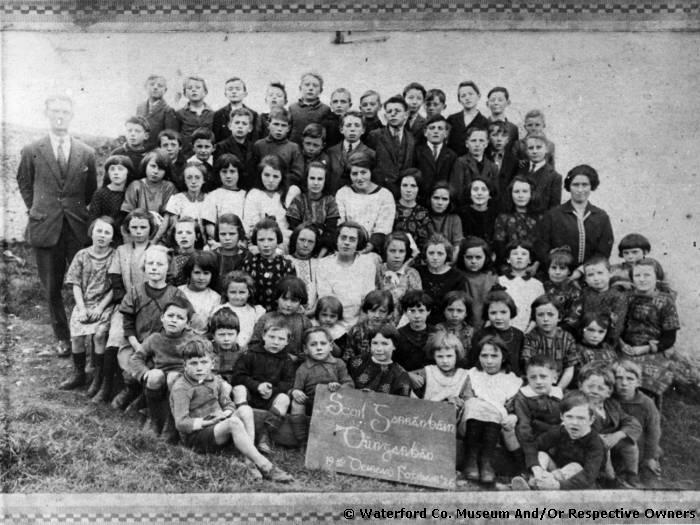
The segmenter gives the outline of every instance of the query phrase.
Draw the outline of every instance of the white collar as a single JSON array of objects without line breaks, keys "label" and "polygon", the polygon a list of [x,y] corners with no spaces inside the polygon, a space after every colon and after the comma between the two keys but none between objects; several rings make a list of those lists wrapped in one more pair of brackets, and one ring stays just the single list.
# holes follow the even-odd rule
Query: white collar
[{"label": "white collar", "polygon": [[[563,392],[561,388],[555,385],[552,385],[550,392],[546,395],[557,399],[563,399]],[[541,396],[535,392],[530,385],[526,385],[520,389],[521,393],[526,397],[531,398]]]}]

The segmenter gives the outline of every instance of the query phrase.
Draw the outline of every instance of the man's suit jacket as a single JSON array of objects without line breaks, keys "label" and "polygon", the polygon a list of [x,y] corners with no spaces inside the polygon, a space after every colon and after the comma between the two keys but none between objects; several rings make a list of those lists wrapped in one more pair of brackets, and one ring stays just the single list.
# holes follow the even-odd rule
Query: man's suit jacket
[{"label": "man's suit jacket", "polygon": [[[327,149],[326,153],[328,157],[328,175],[329,179],[328,187],[328,191],[333,195],[343,186],[350,183],[350,180],[346,173],[347,163],[347,156],[343,149],[343,142]],[[361,142],[359,142],[352,151],[351,154],[359,153],[361,152],[369,155],[374,158],[376,152]]]},{"label": "man's suit jacket", "polygon": [[488,129],[489,120],[478,111],[476,115],[467,128],[464,122],[464,114],[462,110],[458,112],[450,115],[447,119],[450,126],[450,131],[447,144],[459,157],[467,153],[466,144],[466,132],[469,127],[478,127],[484,129]]},{"label": "man's suit jacket", "polygon": [[373,130],[369,135],[367,145],[376,151],[376,167],[374,173],[376,183],[390,190],[396,199],[400,198],[399,185],[399,175],[402,170],[413,167],[414,161],[415,139],[411,133],[404,130],[401,144],[397,145],[388,128]]},{"label": "man's suit jacket", "polygon": [[[159,147],[158,133],[166,129],[177,130],[179,125],[175,114],[175,110],[168,105],[163,99],[159,102],[149,106],[148,101],[145,101],[137,105],[136,111],[136,115],[144,117],[148,122],[150,127],[149,136],[145,143],[145,150],[147,151]],[[133,167],[138,170],[138,165]]]},{"label": "man's suit jacket", "polygon": [[[497,205],[500,212],[504,212],[510,209],[512,205],[512,195],[506,190],[519,170],[519,164],[516,156],[510,147],[507,147],[504,153],[498,173],[497,186],[499,197]],[[487,149],[486,153],[486,157],[493,162],[495,154],[492,150]]]},{"label": "man's suit jacket", "polygon": [[23,148],[17,175],[17,180],[20,193],[29,211],[28,239],[33,247],[51,247],[58,243],[65,220],[77,238],[87,242],[88,211],[87,207],[97,187],[95,154],[94,150],[82,142],[71,137],[70,155],[65,174],[62,175],[48,136],[47,136]]},{"label": "man's suit jacket", "polygon": [[424,205],[429,201],[430,193],[435,183],[439,181],[448,181],[457,156],[450,148],[443,144],[437,159],[434,158],[432,150],[429,145],[424,143],[416,146],[415,153],[415,167],[422,172],[423,181],[419,189],[419,202]]}]

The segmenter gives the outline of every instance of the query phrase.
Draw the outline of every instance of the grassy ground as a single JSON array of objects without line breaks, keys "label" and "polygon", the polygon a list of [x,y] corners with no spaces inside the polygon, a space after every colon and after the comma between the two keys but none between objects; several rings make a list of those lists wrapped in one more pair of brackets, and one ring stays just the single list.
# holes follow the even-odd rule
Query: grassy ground
[{"label": "grassy ground", "polygon": [[[88,403],[83,391],[65,392],[57,389],[57,384],[70,372],[70,361],[51,357],[37,357],[37,353],[52,344],[53,340],[31,254],[22,244],[3,247],[27,262],[23,265],[5,255],[0,280],[2,296],[4,347],[6,351],[0,354],[0,385],[2,394],[0,440],[0,481],[3,492],[164,492],[297,491],[327,491],[332,492],[409,490],[407,486],[359,477],[307,471],[303,468],[304,459],[300,451],[277,449],[271,459],[295,475],[297,481],[287,486],[268,482],[252,483],[246,478],[243,464],[232,451],[206,456],[196,454],[181,446],[172,446],[150,438],[140,430],[141,419]],[[700,398],[695,390],[676,390],[665,396],[663,419],[664,477],[662,487],[688,489],[700,489],[700,463],[696,458],[700,438]],[[462,490],[479,490],[478,486],[468,485]]]}]

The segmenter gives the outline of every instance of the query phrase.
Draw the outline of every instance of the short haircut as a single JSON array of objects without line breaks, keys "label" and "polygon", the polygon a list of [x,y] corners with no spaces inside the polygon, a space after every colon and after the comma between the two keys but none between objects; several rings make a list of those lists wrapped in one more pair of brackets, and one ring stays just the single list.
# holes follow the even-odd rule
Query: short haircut
[{"label": "short haircut", "polygon": [[447,129],[449,130],[450,128],[449,122],[445,116],[441,114],[435,114],[437,115],[433,115],[427,119],[425,123],[425,127],[437,122],[444,122]]},{"label": "short haircut", "polygon": [[343,318],[343,305],[337,297],[333,296],[324,296],[318,299],[314,313],[314,318],[318,319],[320,315],[324,310],[328,310],[336,314],[340,322]]},{"label": "short haircut", "polygon": [[378,327],[374,328],[369,331],[368,338],[370,342],[378,334],[379,334],[393,342],[396,351],[398,348],[400,336],[398,330],[393,324],[389,322],[385,322]]},{"label": "short haircut", "polygon": [[574,408],[580,406],[584,406],[588,407],[589,416],[594,417],[594,412],[586,396],[581,391],[571,391],[565,395],[560,403],[560,412],[562,415]]},{"label": "short haircut", "polygon": [[429,311],[433,309],[434,302],[432,297],[424,291],[420,289],[410,289],[404,293],[400,300],[400,305],[403,312],[410,308],[423,306]]},{"label": "short haircut", "polygon": [[310,77],[314,78],[319,82],[320,86],[320,91],[322,92],[323,91],[324,83],[323,77],[318,73],[314,71],[308,71],[304,73],[303,73],[300,78],[300,82],[304,82],[303,81],[306,77]]},{"label": "short haircut", "polygon": [[215,229],[215,238],[218,239],[220,227],[222,224],[226,224],[234,226],[238,230],[239,240],[246,240],[245,232],[243,224],[240,218],[236,215],[232,213],[225,213],[218,217]]},{"label": "short haircut", "polygon": [[392,294],[386,290],[372,290],[363,299],[361,307],[361,311],[365,313],[376,310],[381,307],[386,307],[388,314],[394,310],[394,302]]},{"label": "short haircut", "polygon": [[182,295],[174,295],[170,300],[166,302],[162,311],[164,315],[171,306],[179,308],[185,310],[187,314],[187,320],[190,321],[194,313],[194,309],[192,305],[188,299]]},{"label": "short haircut", "polygon": [[584,278],[585,276],[585,272],[587,268],[596,265],[603,264],[609,272],[611,268],[610,261],[606,257],[599,255],[595,255],[586,260],[583,264]]},{"label": "short haircut", "polygon": [[508,127],[506,121],[497,120],[495,121],[490,121],[488,125],[488,131],[489,137],[493,133],[497,132],[505,134],[508,134]]},{"label": "short haircut", "polygon": [[341,233],[343,228],[349,228],[357,230],[358,241],[356,250],[359,252],[363,250],[366,246],[368,242],[369,237],[366,230],[363,226],[358,223],[354,221],[346,221],[338,226],[336,238],[336,246]]},{"label": "short haircut", "polygon": [[305,222],[298,225],[292,232],[290,236],[288,249],[290,257],[296,255],[296,246],[299,235],[304,230],[308,230],[314,233],[316,240],[315,245],[311,254],[312,259],[320,251],[321,245],[320,239],[321,235],[321,230],[315,223]]},{"label": "short haircut", "polygon": [[282,298],[298,301],[305,306],[308,302],[308,295],[306,285],[302,279],[292,275],[286,275],[279,280],[275,288],[275,300]]},{"label": "short haircut", "polygon": [[395,241],[403,243],[406,251],[406,255],[403,262],[404,262],[410,257],[411,253],[410,239],[406,233],[402,231],[395,231],[388,234],[385,238],[383,249],[381,254],[384,261],[386,262],[388,248],[391,242]]},{"label": "short haircut", "polygon": [[497,335],[486,335],[477,342],[476,347],[477,360],[475,365],[478,370],[483,370],[479,357],[483,349],[486,345],[490,345],[500,350],[502,359],[501,369],[510,372],[512,368],[509,358],[508,347],[501,337]]},{"label": "short haircut", "polygon": [[350,154],[346,161],[346,170],[349,175],[352,167],[359,167],[367,169],[371,171],[375,168],[375,157],[373,154],[363,151],[357,151],[355,148]]},{"label": "short haircut", "polygon": [[[436,191],[441,190],[447,190],[449,197],[449,203],[445,214],[449,214],[453,212],[455,208],[455,204],[454,193],[452,186],[446,181],[439,181],[435,183],[430,191],[429,197],[432,198]],[[432,212],[432,206],[431,204],[428,211]]]},{"label": "short haircut", "polygon": [[489,90],[487,97],[488,98],[494,93],[498,92],[503,93],[506,99],[507,100],[511,99],[508,91],[507,88],[500,86],[496,86]]},{"label": "short haircut", "polygon": [[127,214],[122,223],[127,232],[131,222],[133,219],[137,219],[144,220],[148,221],[149,229],[149,239],[157,231],[157,227],[154,216],[144,208],[135,208]]},{"label": "short haircut", "polygon": [[260,231],[265,230],[272,230],[275,234],[278,244],[282,243],[283,239],[283,235],[281,230],[278,224],[274,218],[266,218],[256,223],[251,234],[251,242],[255,244],[257,243],[257,236]]},{"label": "short haircut", "polygon": [[528,361],[526,367],[526,371],[533,367],[541,367],[546,368],[558,374],[558,368],[556,363],[554,359],[544,354],[536,354]]},{"label": "short haircut", "polygon": [[254,116],[252,112],[248,108],[244,107],[239,107],[241,108],[236,108],[231,111],[229,115],[229,122],[231,122],[235,116],[236,117],[242,116],[248,118],[250,124],[252,124],[254,120]]},{"label": "short haircut", "polygon": [[240,77],[236,76],[232,76],[225,81],[224,85],[234,82],[240,82],[243,86],[245,92],[247,92],[247,88],[246,84]]},{"label": "short haircut", "polygon": [[176,240],[176,232],[178,225],[186,223],[188,224],[192,224],[195,237],[195,243],[197,243],[201,237],[200,224],[198,220],[191,216],[180,216],[175,218],[174,224],[170,231],[170,246],[178,246]]},{"label": "short haircut", "polygon": [[541,119],[544,124],[545,122],[545,117],[543,111],[539,109],[534,109],[527,111],[524,117],[524,121],[530,119],[538,118]]},{"label": "short haircut", "polygon": [[343,87],[341,87],[336,89],[331,93],[331,97],[332,99],[334,95],[339,93],[347,95],[349,103],[352,103],[352,96],[349,90]]},{"label": "short haircut", "polygon": [[534,260],[535,256],[533,243],[526,239],[516,239],[508,242],[505,249],[506,251],[505,253],[509,256],[511,251],[520,248],[527,250],[530,256],[530,260]]},{"label": "short haircut", "polygon": [[465,133],[465,141],[468,141],[474,133],[481,132],[485,133],[486,135],[486,139],[488,140],[489,133],[488,128],[480,125],[474,125],[468,127]]},{"label": "short haircut", "polygon": [[146,259],[148,258],[150,254],[156,254],[164,256],[169,263],[172,257],[172,253],[170,249],[165,246],[161,245],[149,245],[144,252],[143,262],[141,265],[141,269],[145,271],[144,267]]},{"label": "short haircut", "polygon": [[350,110],[342,116],[341,121],[341,127],[345,122],[346,118],[350,117],[359,119],[364,127],[365,125],[364,118],[361,112],[354,110]]},{"label": "short haircut", "polygon": [[306,329],[303,334],[302,338],[302,342],[304,346],[306,346],[311,336],[316,333],[323,333],[326,337],[330,344],[333,340],[329,331],[325,327],[319,326],[313,326]]},{"label": "short haircut", "polygon": [[215,142],[215,138],[214,134],[211,129],[205,127],[201,127],[196,129],[191,136],[191,141],[193,145],[197,140],[205,140],[211,142],[212,144]]},{"label": "short haircut", "polygon": [[326,131],[324,127],[320,124],[316,123],[307,124],[302,133],[302,137],[304,138],[308,137],[313,138],[319,138],[325,141],[326,135]]},{"label": "short haircut", "polygon": [[477,94],[478,95],[480,95],[480,91],[478,87],[474,81],[468,80],[466,80],[459,83],[457,93],[459,97],[459,92],[462,88],[469,87],[473,89]]},{"label": "short haircut", "polygon": [[223,277],[222,291],[223,299],[226,300],[229,286],[233,283],[245,284],[249,293],[248,303],[250,304],[253,300],[255,294],[256,288],[254,279],[247,273],[243,271],[230,271]]},{"label": "short haircut", "polygon": [[606,363],[595,361],[582,366],[578,373],[578,382],[579,388],[588,379],[593,376],[598,376],[602,378],[606,386],[613,390],[615,385],[615,379],[612,367]]},{"label": "short haircut", "polygon": [[564,188],[568,191],[570,191],[570,187],[572,182],[575,177],[580,175],[588,178],[591,186],[591,190],[594,191],[598,188],[600,181],[599,176],[596,170],[590,166],[585,164],[581,164],[571,169],[567,174],[564,180]]},{"label": "short haircut", "polygon": [[224,329],[240,331],[240,321],[236,313],[229,307],[221,307],[213,313],[210,319],[208,327],[209,333],[213,336],[217,330]]},{"label": "short haircut", "polygon": [[96,218],[92,220],[88,227],[87,233],[89,238],[91,237],[95,224],[99,221],[103,222],[111,226],[113,234],[112,241],[114,243],[114,236],[117,232],[116,221],[112,217],[105,215]]},{"label": "short haircut", "polygon": [[543,132],[538,131],[536,132],[528,133],[524,139],[525,144],[526,142],[526,145],[529,140],[535,140],[540,142],[546,145],[548,144],[548,140],[546,136]]},{"label": "short haircut", "polygon": [[198,337],[188,341],[183,345],[182,350],[183,361],[187,361],[191,359],[202,358],[206,357],[212,360],[213,350],[212,344],[208,340]]},{"label": "short haircut", "polygon": [[360,104],[365,98],[372,97],[376,97],[379,105],[380,103],[381,105],[381,97],[379,93],[377,91],[373,90],[367,90],[361,95],[360,100]]},{"label": "short haircut", "polygon": [[507,197],[506,201],[505,210],[506,212],[515,213],[515,205],[512,198],[512,194],[515,184],[518,183],[527,184],[530,188],[531,197],[527,205],[527,212],[530,212],[530,210],[535,209],[538,203],[538,199],[535,190],[534,183],[523,175],[516,175],[511,181],[507,187],[506,192]]},{"label": "short haircut", "polygon": [[400,95],[394,95],[386,100],[383,105],[385,111],[389,104],[401,104],[404,110],[405,111],[409,110],[406,102],[404,98]]},{"label": "short haircut", "polygon": [[618,253],[619,257],[623,257],[623,251],[625,250],[639,249],[648,254],[651,250],[651,244],[647,237],[638,233],[631,233],[624,236],[620,241],[618,245]]},{"label": "short haircut", "polygon": [[497,284],[487,293],[484,303],[484,311],[488,316],[488,310],[491,304],[498,303],[504,303],[508,308],[510,313],[511,319],[517,316],[518,309],[512,296],[507,292],[505,288]]},{"label": "short haircut", "polygon": [[176,140],[180,146],[182,143],[182,138],[179,132],[171,129],[165,129],[158,133],[158,143],[160,144],[162,138],[166,138],[170,140]]},{"label": "short haircut", "polygon": [[405,99],[408,92],[412,90],[418,90],[422,95],[423,99],[425,99],[427,94],[425,87],[421,84],[417,82],[412,82],[404,87],[402,94]]},{"label": "short haircut", "polygon": [[460,243],[457,261],[457,267],[461,270],[466,272],[467,270],[464,260],[467,250],[474,248],[480,248],[483,250],[485,257],[484,265],[480,271],[485,272],[489,271],[493,264],[493,252],[488,242],[481,238],[476,236],[466,236]]},{"label": "short haircut", "polygon": [[239,157],[234,154],[230,153],[223,153],[214,161],[213,168],[214,173],[219,174],[224,169],[233,166],[238,172],[239,176],[239,180],[245,177],[246,173],[244,164]]},{"label": "short haircut", "polygon": [[428,257],[427,256],[427,250],[429,246],[434,245],[442,245],[444,248],[447,256],[446,261],[447,262],[451,261],[453,257],[453,247],[449,240],[443,235],[438,233],[432,233],[424,244],[423,253],[424,258]]},{"label": "short haircut", "polygon": [[183,95],[184,95],[188,86],[191,81],[201,82],[202,83],[205,94],[207,94],[208,90],[206,82],[203,77],[194,75],[186,76],[183,82]]},{"label": "short haircut", "polygon": [[141,126],[146,133],[150,133],[151,127],[147,119],[141,116],[136,115],[128,118],[125,122],[125,124],[132,124],[136,125]]},{"label": "short haircut", "polygon": [[400,171],[398,180],[399,186],[405,177],[413,177],[418,187],[418,191],[420,192],[421,186],[423,182],[423,174],[419,169],[415,168],[406,168]]},{"label": "short haircut", "polygon": [[454,334],[442,329],[439,329],[429,335],[425,347],[425,355],[428,360],[433,360],[436,352],[444,348],[454,348],[458,362],[464,359],[466,353],[463,345],[459,338]]},{"label": "short haircut", "polygon": [[196,265],[202,270],[211,273],[211,281],[208,287],[214,290],[218,289],[219,279],[219,264],[217,255],[211,251],[196,251],[190,255],[183,266],[183,273],[189,281],[191,275]]},{"label": "short haircut", "polygon": [[70,105],[72,111],[74,104],[72,98],[66,95],[58,94],[53,94],[46,98],[44,102],[45,109],[48,109],[50,104],[54,102],[65,102]]},{"label": "short haircut", "polygon": [[554,265],[567,267],[572,273],[576,266],[576,262],[574,258],[572,250],[568,245],[558,247],[551,250],[550,251],[547,258],[549,267]]},{"label": "short haircut", "polygon": [[103,186],[107,186],[111,181],[109,177],[109,168],[114,165],[123,166],[127,171],[127,175],[125,185],[126,188],[134,178],[134,167],[130,158],[124,155],[111,155],[106,160],[104,166],[104,176],[102,184]]},{"label": "short haircut", "polygon": [[642,380],[642,370],[641,366],[637,363],[628,359],[620,359],[614,366],[615,372],[621,371],[625,371],[634,374],[638,380]]},{"label": "short haircut", "polygon": [[426,102],[433,99],[438,99],[442,104],[446,104],[446,95],[444,91],[438,88],[434,88],[428,90],[425,97]]},{"label": "short haircut", "polygon": [[208,169],[206,165],[202,162],[197,159],[187,161],[184,168],[183,173],[189,168],[193,168],[198,170],[202,176],[204,182],[206,182],[208,178]]},{"label": "short haircut", "polygon": [[284,84],[278,81],[274,81],[269,83],[267,88],[268,90],[271,88],[278,89],[283,92],[285,103],[286,103],[288,99],[286,88]]},{"label": "short haircut", "polygon": [[603,327],[606,331],[614,325],[611,315],[611,313],[605,310],[588,310],[583,314],[580,326],[581,326],[581,334],[592,322],[596,322],[602,329]]},{"label": "short haircut", "polygon": [[161,169],[165,172],[163,180],[170,180],[171,178],[172,169],[170,159],[165,151],[161,149],[156,149],[145,154],[138,167],[138,174],[140,178],[146,178],[146,170],[148,165],[151,161],[155,162],[159,169]]},{"label": "short haircut", "polygon": [[442,301],[442,307],[443,311],[452,304],[456,302],[462,302],[465,306],[467,317],[469,317],[472,310],[472,304],[470,299],[466,292],[462,290],[452,290],[447,293],[444,297]]},{"label": "short haircut", "polygon": [[270,121],[275,120],[281,121],[290,124],[291,120],[289,112],[284,107],[278,107],[280,108],[275,108],[271,110],[269,115]]},{"label": "short haircut", "polygon": [[272,330],[278,331],[286,331],[288,336],[291,334],[290,328],[287,326],[287,322],[284,316],[277,312],[273,312],[264,317],[263,326],[263,335]]},{"label": "short haircut", "polygon": [[632,275],[635,267],[645,266],[653,268],[654,270],[657,281],[663,281],[665,277],[663,269],[660,263],[655,259],[648,257],[636,262],[629,273]]},{"label": "short haircut", "polygon": [[530,318],[533,322],[536,318],[536,311],[539,307],[551,304],[557,311],[561,317],[561,312],[559,307],[552,297],[546,294],[544,294],[537,297],[531,304],[531,313]]},{"label": "short haircut", "polygon": [[166,82],[166,78],[162,75],[156,74],[152,74],[147,77],[147,78],[145,82],[146,85],[152,81],[155,80],[163,80],[165,84]]}]

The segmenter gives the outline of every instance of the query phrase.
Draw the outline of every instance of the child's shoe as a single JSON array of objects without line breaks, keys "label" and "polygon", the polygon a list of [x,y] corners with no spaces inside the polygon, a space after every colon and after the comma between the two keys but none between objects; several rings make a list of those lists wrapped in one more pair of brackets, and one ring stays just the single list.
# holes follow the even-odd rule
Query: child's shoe
[{"label": "child's shoe", "polygon": [[525,491],[532,490],[528,482],[523,476],[517,476],[511,479],[511,489],[519,491]]},{"label": "child's shoe", "polygon": [[179,434],[175,426],[174,419],[170,413],[165,421],[160,437],[169,444],[177,444],[179,441]]},{"label": "child's shoe", "polygon": [[286,483],[294,481],[294,477],[290,474],[284,471],[275,465],[271,465],[269,469],[259,468],[262,475],[264,479],[272,481]]},{"label": "child's shoe", "polygon": [[296,440],[299,444],[300,448],[304,448],[307,445],[309,429],[307,423],[307,419],[305,415],[301,414],[289,415],[289,420],[292,432]]},{"label": "child's shoe", "polygon": [[100,389],[102,385],[103,379],[103,355],[97,354],[93,354],[93,361],[94,364],[93,369],[93,374],[91,383],[86,393],[89,398],[92,398]]},{"label": "child's shoe", "polygon": [[72,390],[85,385],[87,379],[85,370],[86,358],[86,353],[81,353],[77,354],[73,352],[72,356],[73,360],[73,374],[59,385],[59,389],[64,390]]},{"label": "child's shoe", "polygon": [[259,440],[257,446],[259,452],[264,455],[270,455],[272,452],[272,447],[269,435],[267,431],[263,430],[260,435]]},{"label": "child's shoe", "polygon": [[245,458],[244,462],[246,469],[246,473],[254,482],[263,481],[263,474],[255,464],[249,459]]},{"label": "child's shoe", "polygon": [[479,470],[477,461],[478,455],[477,457],[478,452],[475,448],[470,448],[467,452],[465,464],[463,471],[464,476],[467,480],[474,481],[479,481]]},{"label": "child's shoe", "polygon": [[140,385],[136,382],[130,382],[125,384],[123,389],[114,397],[111,403],[111,407],[117,410],[125,410],[132,401],[138,397]]}]

